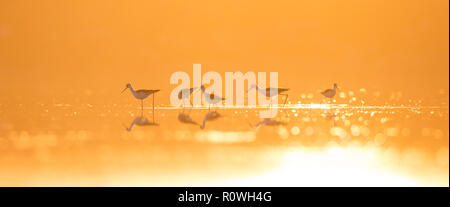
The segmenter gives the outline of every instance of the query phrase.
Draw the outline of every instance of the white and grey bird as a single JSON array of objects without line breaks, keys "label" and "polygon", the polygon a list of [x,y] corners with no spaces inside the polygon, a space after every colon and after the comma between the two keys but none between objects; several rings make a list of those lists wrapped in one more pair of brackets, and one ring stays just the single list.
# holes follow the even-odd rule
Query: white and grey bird
[{"label": "white and grey bird", "polygon": [[[286,88],[261,88],[257,85],[256,84],[252,84],[248,91],[253,90],[251,89],[256,89],[259,93],[264,95],[269,98],[269,97],[271,98],[278,95],[286,97],[283,105],[283,108],[286,103],[288,98],[288,94],[282,94],[290,89]],[[272,102],[272,99],[271,100]]]},{"label": "white and grey bird", "polygon": [[215,104],[220,103],[225,100],[225,98],[218,96],[213,93],[207,93],[205,90],[205,86],[203,85],[202,84],[201,89],[202,91],[206,101],[209,103],[209,110],[211,105],[217,105]]},{"label": "white and grey bird", "polygon": [[181,100],[182,100],[183,104],[183,106],[186,104],[184,103],[187,98],[191,104],[192,107],[193,105],[190,99],[191,95],[196,92],[199,88],[197,87],[193,87],[195,88],[189,88],[181,89],[178,93],[178,99]]},{"label": "white and grey bird", "polygon": [[336,83],[334,83],[333,89],[328,89],[326,90],[321,92],[322,95],[328,98],[333,98],[336,94],[338,87]]},{"label": "white and grey bird", "polygon": [[143,110],[143,100],[147,98],[148,96],[153,95],[153,110],[154,108],[154,95],[155,93],[160,91],[159,89],[153,90],[147,90],[143,89],[139,90],[134,90],[131,84],[129,82],[126,86],[126,87],[122,92],[122,94],[125,90],[129,89],[132,93],[135,98],[141,100],[141,110]]}]

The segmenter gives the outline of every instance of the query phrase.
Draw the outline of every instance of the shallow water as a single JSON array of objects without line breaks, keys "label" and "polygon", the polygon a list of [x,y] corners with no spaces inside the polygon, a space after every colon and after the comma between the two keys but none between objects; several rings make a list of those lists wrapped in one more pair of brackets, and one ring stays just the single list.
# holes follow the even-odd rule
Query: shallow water
[{"label": "shallow water", "polygon": [[448,107],[366,106],[290,104],[280,110],[276,118],[264,121],[259,119],[257,108],[215,108],[211,114],[206,108],[185,109],[166,107],[156,107],[154,115],[151,107],[146,107],[143,112],[134,104],[121,105],[117,104],[96,105],[87,103],[67,104],[2,104],[0,128],[0,186],[213,186],[217,185],[234,186],[402,186],[449,186],[449,150]]},{"label": "shallow water", "polygon": [[[449,1],[408,0],[404,1],[357,0],[285,1],[280,2],[231,0],[223,1],[115,1],[105,0],[73,1],[46,0],[42,1],[0,1],[0,173],[0,186],[215,186],[219,185],[314,186],[449,186]],[[238,77],[238,71],[249,75],[242,85],[248,87],[254,74],[258,84],[276,82],[279,87],[289,88],[287,108],[281,108],[275,120],[259,120],[258,109],[234,108],[219,108],[217,113],[210,113],[204,108],[195,108],[188,114],[179,114],[183,109],[169,107],[170,96],[178,86],[193,87],[200,84],[222,86],[213,93],[227,98],[238,97],[240,84],[230,76]],[[161,90],[155,94],[156,111],[152,111],[150,97],[145,102],[146,109],[141,113],[139,103],[128,90],[120,93],[129,82],[136,89]],[[323,100],[322,91],[333,87],[335,82],[339,87],[333,100]],[[172,79],[183,73],[183,81]],[[271,78],[271,72],[278,72],[277,78]],[[329,101],[333,105],[320,105]]]}]

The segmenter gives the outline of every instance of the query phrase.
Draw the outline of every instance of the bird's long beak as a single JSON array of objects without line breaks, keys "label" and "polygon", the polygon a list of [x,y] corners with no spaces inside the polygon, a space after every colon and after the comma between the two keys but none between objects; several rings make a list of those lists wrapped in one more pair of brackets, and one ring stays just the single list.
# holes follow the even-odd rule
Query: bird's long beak
[{"label": "bird's long beak", "polygon": [[127,88],[127,87],[121,92],[122,94]]}]

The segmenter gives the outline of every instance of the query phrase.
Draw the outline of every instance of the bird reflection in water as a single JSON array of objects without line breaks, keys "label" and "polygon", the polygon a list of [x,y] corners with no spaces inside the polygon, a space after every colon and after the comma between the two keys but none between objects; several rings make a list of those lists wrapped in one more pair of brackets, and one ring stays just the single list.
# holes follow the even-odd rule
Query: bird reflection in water
[{"label": "bird reflection in water", "polygon": [[205,128],[207,120],[208,121],[212,121],[216,120],[220,117],[222,116],[216,111],[212,111],[210,112],[209,112],[205,115],[202,125],[200,125],[200,128],[203,129]]},{"label": "bird reflection in water", "polygon": [[182,123],[188,124],[199,125],[199,124],[192,119],[189,115],[188,113],[182,113],[184,112],[178,114],[178,120]]},{"label": "bird reflection in water", "polygon": [[252,128],[257,128],[263,125],[272,126],[277,126],[284,125],[288,124],[285,122],[275,120],[275,119],[266,118],[256,124],[254,125],[252,125],[251,124]]},{"label": "bird reflection in water", "polygon": [[335,116],[336,118],[336,113],[328,112],[330,113],[328,113],[325,115],[327,119],[330,119],[328,120],[332,121],[333,125],[334,128],[336,125],[336,121]]},{"label": "bird reflection in water", "polygon": [[128,131],[131,131],[134,126],[134,125],[141,126],[158,126],[160,125],[155,122],[155,117],[153,112],[152,117],[152,121],[151,121],[146,117],[144,115],[143,110],[141,110],[141,115],[135,118],[131,123],[129,127],[126,127],[127,132]]},{"label": "bird reflection in water", "polygon": [[151,121],[146,117],[142,115],[138,117],[137,117],[131,122],[130,126],[126,128],[127,131],[131,131],[134,126],[134,125],[141,126],[158,126],[158,124],[154,121],[154,117],[153,116],[153,121]]}]

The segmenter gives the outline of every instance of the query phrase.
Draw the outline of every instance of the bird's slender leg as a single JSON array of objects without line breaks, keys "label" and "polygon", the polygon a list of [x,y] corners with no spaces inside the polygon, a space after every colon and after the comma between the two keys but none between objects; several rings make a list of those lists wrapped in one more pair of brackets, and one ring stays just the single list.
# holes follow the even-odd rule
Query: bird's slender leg
[{"label": "bird's slender leg", "polygon": [[141,111],[143,111],[143,99],[141,99]]},{"label": "bird's slender leg", "polygon": [[153,111],[152,112],[154,116],[155,104],[154,105],[155,97],[155,93],[153,93],[153,108],[152,106],[153,110],[152,108]]},{"label": "bird's slender leg", "polygon": [[191,106],[189,110],[189,114],[190,113],[193,107],[193,104],[190,98],[189,97],[189,101],[191,105]]},{"label": "bird's slender leg", "polygon": [[283,109],[284,108],[286,103],[288,99],[288,94],[279,94],[282,95],[285,97],[285,100],[283,105]]},{"label": "bird's slender leg", "polygon": [[209,104],[209,107],[208,112],[209,112],[211,108],[211,104]]},{"label": "bird's slender leg", "polygon": [[[288,98],[288,94],[286,94],[286,99],[284,104],[283,107],[284,108],[286,103],[287,103]],[[288,110],[285,110],[286,114],[288,113]]]},{"label": "bird's slender leg", "polygon": [[155,115],[156,114],[152,113],[152,117],[153,121],[151,122],[155,123]]},{"label": "bird's slender leg", "polygon": [[185,107],[185,99],[181,99],[183,100],[183,104],[182,102],[183,106],[182,113],[184,113]]}]

